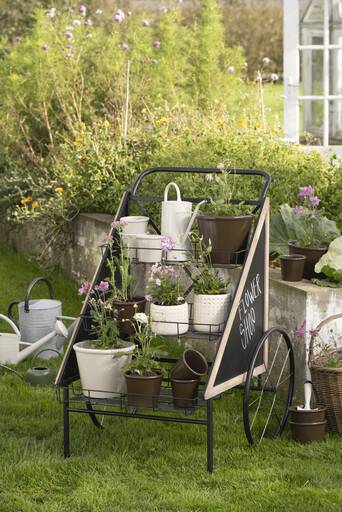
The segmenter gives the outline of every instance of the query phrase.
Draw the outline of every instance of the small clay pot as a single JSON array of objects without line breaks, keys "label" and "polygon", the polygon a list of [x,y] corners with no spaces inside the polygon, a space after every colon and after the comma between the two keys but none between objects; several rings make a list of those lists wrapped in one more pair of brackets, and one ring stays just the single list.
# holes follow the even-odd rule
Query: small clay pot
[{"label": "small clay pot", "polygon": [[297,409],[297,406],[290,406],[289,410],[291,417],[291,421],[298,423],[312,423],[323,422],[325,419],[326,407],[319,406],[310,410]]},{"label": "small clay pot", "polygon": [[279,255],[281,267],[282,280],[295,282],[296,281],[301,281],[303,277],[304,267],[306,259],[306,255],[294,254]]},{"label": "small clay pot", "polygon": [[117,315],[119,320],[119,326],[120,332],[125,334],[130,333],[134,333],[135,331],[134,326],[136,321],[132,319],[136,313],[145,313],[146,298],[138,298],[131,301],[127,302],[115,300],[113,302],[113,308],[117,309],[118,311]]},{"label": "small clay pot", "polygon": [[126,372],[125,376],[127,392],[128,405],[143,408],[157,408],[163,374],[160,372],[156,372],[155,375],[137,375]]},{"label": "small clay pot", "polygon": [[191,408],[196,406],[197,402],[198,391],[199,383],[199,379],[185,380],[181,380],[171,379],[171,383],[173,399],[173,403],[175,407],[184,408]]},{"label": "small clay pot", "polygon": [[310,280],[314,277],[316,278],[320,278],[325,275],[323,273],[318,274],[314,272],[315,265],[322,256],[327,252],[329,244],[327,243],[322,247],[307,247],[298,245],[293,242],[288,242],[288,246],[290,254],[300,254],[306,256],[306,261],[305,259],[303,278]]},{"label": "small clay pot", "polygon": [[306,444],[314,442],[321,442],[323,441],[327,420],[323,420],[325,421],[313,423],[300,423],[289,421],[292,434],[294,440],[303,444]]},{"label": "small clay pot", "polygon": [[176,363],[170,370],[170,375],[172,379],[181,380],[188,380],[197,379],[207,374],[208,370],[208,364],[206,360],[203,355],[199,352],[193,349],[186,349],[180,358]]}]

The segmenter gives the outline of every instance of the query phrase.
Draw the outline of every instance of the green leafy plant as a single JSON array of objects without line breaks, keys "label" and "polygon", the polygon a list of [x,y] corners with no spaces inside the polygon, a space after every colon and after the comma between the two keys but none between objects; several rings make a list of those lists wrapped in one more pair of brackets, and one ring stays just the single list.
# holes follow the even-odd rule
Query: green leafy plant
[{"label": "green leafy plant", "polygon": [[219,276],[218,270],[213,268],[211,261],[211,257],[212,247],[211,242],[206,246],[203,242],[202,238],[192,232],[192,240],[194,247],[194,251],[195,261],[189,260],[191,261],[185,263],[190,270],[193,283],[193,289],[195,294],[210,295],[226,294],[227,287],[231,280],[230,278],[224,279]]},{"label": "green leafy plant", "polygon": [[[166,351],[163,350],[163,346],[154,344],[161,338],[151,330],[150,319],[145,313],[136,313],[133,318],[135,331],[134,336],[134,340],[138,343],[134,349],[132,361],[123,367],[124,372],[128,371],[133,374],[142,375],[153,375],[155,372],[156,358],[163,357],[167,355]],[[157,370],[163,372],[162,370]]]},{"label": "green leafy plant", "polygon": [[181,282],[181,267],[179,267],[180,271],[177,273],[173,266],[156,263],[149,269],[149,282],[147,299],[159,305],[178,305],[184,303],[184,288]]},{"label": "green leafy plant", "polygon": [[319,285],[324,286],[335,286],[341,285],[342,281],[342,235],[331,242],[328,249],[327,253],[322,256],[315,266],[315,272],[319,273],[321,272],[325,274],[328,279],[315,279],[314,282]]}]

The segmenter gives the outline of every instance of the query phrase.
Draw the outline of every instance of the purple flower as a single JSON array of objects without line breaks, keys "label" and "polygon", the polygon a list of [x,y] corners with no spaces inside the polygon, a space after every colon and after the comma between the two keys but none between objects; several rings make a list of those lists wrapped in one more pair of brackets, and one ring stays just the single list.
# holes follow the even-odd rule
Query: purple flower
[{"label": "purple flower", "polygon": [[167,8],[163,6],[160,6],[158,9],[158,11],[162,13],[162,14],[166,14],[167,12]]},{"label": "purple flower", "polygon": [[78,51],[74,48],[73,47],[72,52],[76,53],[74,52],[76,52]]},{"label": "purple flower", "polygon": [[21,41],[22,38],[20,36],[16,36],[15,39],[17,41]]},{"label": "purple flower", "polygon": [[206,174],[205,179],[209,182],[213,181],[213,176],[210,174]]},{"label": "purple flower", "polygon": [[293,213],[296,215],[301,215],[303,212],[303,208],[298,206],[297,204],[294,210],[293,208]]},{"label": "purple flower", "polygon": [[86,10],[86,6],[82,5],[81,5],[78,10],[78,12],[84,15],[85,15],[87,8]]},{"label": "purple flower", "polygon": [[149,27],[150,25],[148,21],[147,20],[143,20],[141,23],[142,26],[145,27]]},{"label": "purple flower", "polygon": [[155,41],[152,43],[153,47],[158,48],[160,48],[160,42],[159,41]]},{"label": "purple flower", "polygon": [[86,293],[88,290],[90,285],[88,283],[84,283],[82,287],[78,289],[78,295],[82,295]]},{"label": "purple flower", "polygon": [[105,292],[109,290],[109,283],[104,281],[101,281],[99,285],[95,285],[95,290],[96,290],[100,292]]},{"label": "purple flower", "polygon": [[227,69],[228,73],[230,73],[234,72],[234,68],[235,69],[233,66],[229,66]]},{"label": "purple flower", "polygon": [[132,14],[132,12],[131,11],[127,11],[126,14],[127,16],[131,16]]},{"label": "purple flower", "polygon": [[113,19],[115,23],[122,23],[125,17],[125,15],[122,10],[118,9],[115,14]]},{"label": "purple flower", "polygon": [[67,53],[66,56],[66,58],[71,58],[73,55],[71,53]]},{"label": "purple flower", "polygon": [[49,50],[50,49],[49,45],[46,44],[42,46],[42,50]]},{"label": "purple flower", "polygon": [[72,26],[67,26],[66,29],[68,31],[73,31],[74,29],[74,27]]},{"label": "purple flower", "polygon": [[47,14],[52,18],[54,17],[56,12],[56,8],[51,8],[48,12]]},{"label": "purple flower", "polygon": [[311,207],[316,207],[318,206],[320,201],[317,196],[313,196],[309,197],[309,203]]},{"label": "purple flower", "polygon": [[86,26],[92,26],[93,24],[93,23],[90,19],[86,19],[84,23]]},{"label": "purple flower", "polygon": [[164,237],[161,241],[161,245],[162,251],[167,252],[169,252],[176,248],[173,240],[172,237]]},{"label": "purple flower", "polygon": [[247,47],[247,43],[245,41],[241,41],[241,45],[244,47]]},{"label": "purple flower", "polygon": [[178,297],[177,300],[179,302],[184,302],[185,298],[184,300],[184,297]]},{"label": "purple flower", "polygon": [[73,33],[69,31],[68,30],[65,34],[66,37],[69,38],[73,38]]},{"label": "purple flower", "polygon": [[321,328],[317,327],[319,328],[317,328],[313,330],[309,330],[309,334],[312,336],[315,336],[320,332]]},{"label": "purple flower", "polygon": [[277,81],[279,78],[279,76],[277,74],[273,73],[272,72],[271,78],[273,81]]},{"label": "purple flower", "polygon": [[304,340],[304,336],[305,332],[306,321],[305,321],[299,326],[298,326],[296,330],[296,334],[300,335],[302,339],[303,340]]},{"label": "purple flower", "polygon": [[312,196],[313,192],[313,188],[311,186],[308,186],[304,187],[300,187],[300,191],[297,196],[298,198],[302,198]]},{"label": "purple flower", "polygon": [[124,52],[125,51],[129,50],[129,45],[127,44],[123,44],[121,48]]},{"label": "purple flower", "polygon": [[128,223],[126,221],[120,220],[118,221],[114,221],[111,225],[112,228],[116,228],[120,226],[126,226]]},{"label": "purple flower", "polygon": [[102,14],[103,11],[101,9],[97,9],[95,12],[95,14],[99,15]]},{"label": "purple flower", "polygon": [[69,13],[73,13],[74,12],[73,9],[69,8],[68,11]]},{"label": "purple flower", "polygon": [[69,49],[73,48],[73,46],[71,45],[67,45],[66,48]]},{"label": "purple flower", "polygon": [[81,25],[81,21],[77,20],[76,18],[74,21],[73,19],[72,25],[76,26],[80,26]]}]

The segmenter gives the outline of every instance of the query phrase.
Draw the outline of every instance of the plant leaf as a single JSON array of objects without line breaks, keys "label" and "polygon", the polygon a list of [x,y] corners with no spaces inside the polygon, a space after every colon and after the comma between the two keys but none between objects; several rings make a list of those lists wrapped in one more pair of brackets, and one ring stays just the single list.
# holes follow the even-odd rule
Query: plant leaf
[{"label": "plant leaf", "polygon": [[332,278],[338,282],[342,284],[342,235],[333,241],[329,246],[327,253],[322,256],[315,266],[315,272],[322,272],[328,277]]}]

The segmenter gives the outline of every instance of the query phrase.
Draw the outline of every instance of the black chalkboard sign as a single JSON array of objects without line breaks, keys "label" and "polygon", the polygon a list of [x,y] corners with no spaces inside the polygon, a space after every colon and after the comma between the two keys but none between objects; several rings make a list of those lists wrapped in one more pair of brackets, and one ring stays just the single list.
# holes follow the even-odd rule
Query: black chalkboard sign
[{"label": "black chalkboard sign", "polygon": [[[245,381],[246,376],[251,358],[258,342],[267,328],[268,298],[268,242],[269,200],[267,199],[261,211],[251,244],[250,249],[239,280],[226,326],[219,345],[206,386],[205,399],[211,398]],[[262,354],[260,360],[260,372],[263,367]]]}]

